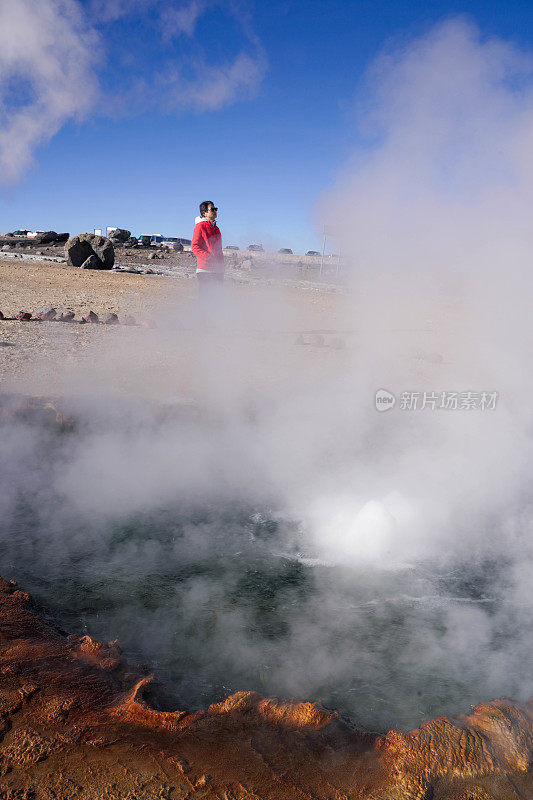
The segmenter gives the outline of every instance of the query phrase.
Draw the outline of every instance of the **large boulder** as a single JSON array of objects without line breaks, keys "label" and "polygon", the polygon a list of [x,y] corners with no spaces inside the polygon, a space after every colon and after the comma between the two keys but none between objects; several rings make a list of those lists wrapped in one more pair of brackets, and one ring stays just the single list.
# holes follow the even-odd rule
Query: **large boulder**
[{"label": "large boulder", "polygon": [[109,240],[124,243],[131,237],[131,232],[127,230],[117,228],[109,233]]},{"label": "large boulder", "polygon": [[48,231],[41,234],[38,234],[33,240],[34,243],[39,245],[43,244],[60,243],[66,242],[69,238],[69,233],[58,233],[54,231]]},{"label": "large boulder", "polygon": [[99,258],[93,253],[86,260],[82,265],[80,269],[101,269],[101,262]]},{"label": "large boulder", "polygon": [[69,265],[77,267],[82,267],[90,256],[94,255],[97,260],[92,268],[109,269],[113,267],[115,259],[115,253],[113,244],[109,239],[105,237],[87,233],[78,235],[70,238],[65,245],[65,257]]}]

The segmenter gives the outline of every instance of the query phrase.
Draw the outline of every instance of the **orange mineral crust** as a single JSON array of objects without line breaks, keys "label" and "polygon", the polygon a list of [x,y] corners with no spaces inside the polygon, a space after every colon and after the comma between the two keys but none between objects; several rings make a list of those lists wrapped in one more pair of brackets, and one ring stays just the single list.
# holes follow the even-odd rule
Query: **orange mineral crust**
[{"label": "orange mineral crust", "polygon": [[529,766],[533,749],[533,708],[502,700],[477,706],[469,716],[436,719],[409,733],[393,731],[379,737],[353,730],[337,716],[312,703],[280,702],[244,690],[198,713],[157,711],[141,698],[150,678],[124,660],[116,643],[101,644],[88,637],[68,636],[40,614],[27,593],[0,578],[0,800],[93,798],[141,800],[159,798],[219,798],[226,800],[342,800],[349,797],[376,800],[504,800],[533,798],[533,777]]}]

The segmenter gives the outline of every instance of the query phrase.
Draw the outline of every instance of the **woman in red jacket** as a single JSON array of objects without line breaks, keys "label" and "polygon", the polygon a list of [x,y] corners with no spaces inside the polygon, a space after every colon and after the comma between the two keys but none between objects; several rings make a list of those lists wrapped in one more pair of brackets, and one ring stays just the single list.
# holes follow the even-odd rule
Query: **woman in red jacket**
[{"label": "woman in red jacket", "polygon": [[200,217],[197,217],[190,248],[197,258],[197,275],[200,295],[203,296],[223,283],[225,266],[222,249],[221,234],[216,222],[217,214],[217,209],[211,201],[205,201],[200,204]]}]

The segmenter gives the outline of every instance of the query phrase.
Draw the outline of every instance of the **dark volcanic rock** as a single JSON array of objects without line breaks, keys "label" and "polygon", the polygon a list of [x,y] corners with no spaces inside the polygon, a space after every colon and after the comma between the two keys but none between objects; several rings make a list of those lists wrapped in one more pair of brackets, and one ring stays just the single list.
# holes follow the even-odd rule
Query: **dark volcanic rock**
[{"label": "dark volcanic rock", "polygon": [[103,269],[103,265],[99,258],[93,253],[87,258],[81,266],[82,269]]},{"label": "dark volcanic rock", "polygon": [[120,229],[118,228],[110,233],[109,234],[109,240],[124,243],[129,240],[131,236],[131,232],[125,229]]},{"label": "dark volcanic rock", "polygon": [[111,312],[107,314],[106,315],[103,320],[104,324],[109,325],[114,325],[119,324],[119,319],[116,313]]},{"label": "dark volcanic rock", "polygon": [[59,320],[62,322],[70,322],[74,320],[75,316],[74,312],[69,310],[60,315]]},{"label": "dark volcanic rock", "polygon": [[97,314],[91,310],[82,315],[82,320],[87,323],[97,323],[99,322],[99,318]]},{"label": "dark volcanic rock", "polygon": [[54,231],[48,231],[38,235],[33,239],[33,243],[39,245],[57,243],[63,243],[67,241],[69,237],[69,233],[61,233],[59,234]]},{"label": "dark volcanic rock", "polygon": [[23,311],[21,310],[15,314],[15,318],[21,321],[27,321],[31,320],[32,316],[33,315],[29,312]]},{"label": "dark volcanic rock", "polygon": [[65,256],[68,264],[81,268],[91,255],[96,256],[100,263],[100,268],[109,269],[113,268],[115,257],[114,248],[112,242],[105,237],[99,236],[92,234],[80,234],[69,239],[65,245]]},{"label": "dark volcanic rock", "polygon": [[55,242],[57,239],[58,234],[54,231],[48,231],[43,233],[36,236],[33,241],[37,244],[49,244]]}]

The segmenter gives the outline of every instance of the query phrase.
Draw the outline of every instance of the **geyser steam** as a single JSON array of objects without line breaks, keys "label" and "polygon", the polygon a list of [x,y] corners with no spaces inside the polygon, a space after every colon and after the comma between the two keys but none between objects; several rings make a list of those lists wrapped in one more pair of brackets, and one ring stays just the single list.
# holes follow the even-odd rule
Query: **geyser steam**
[{"label": "geyser steam", "polygon": [[[381,58],[370,72],[371,96],[363,116],[368,138],[323,204],[331,225],[347,214],[338,232],[351,259],[352,291],[345,302],[343,327],[354,331],[346,350],[311,353],[274,334],[288,327],[286,315],[280,325],[277,298],[272,296],[261,337],[253,338],[255,318],[235,297],[228,328],[212,334],[156,331],[130,351],[117,344],[111,353],[94,352],[93,368],[136,376],[140,390],[146,382],[146,360],[154,351],[167,367],[160,391],[171,381],[175,353],[194,351],[187,378],[197,401],[196,412],[157,422],[147,406],[109,397],[102,386],[99,400],[77,406],[78,430],[60,439],[22,423],[5,426],[0,444],[2,470],[0,574],[19,579],[63,615],[81,618],[97,636],[119,637],[131,653],[151,663],[180,703],[200,704],[238,688],[325,701],[368,727],[405,726],[499,695],[531,696],[533,646],[528,631],[531,614],[531,429],[529,361],[532,162],[528,150],[533,121],[531,58],[503,41],[482,41],[474,26],[456,20]],[[392,391],[497,391],[500,398],[495,410],[375,410],[374,395],[379,387]]]}]

